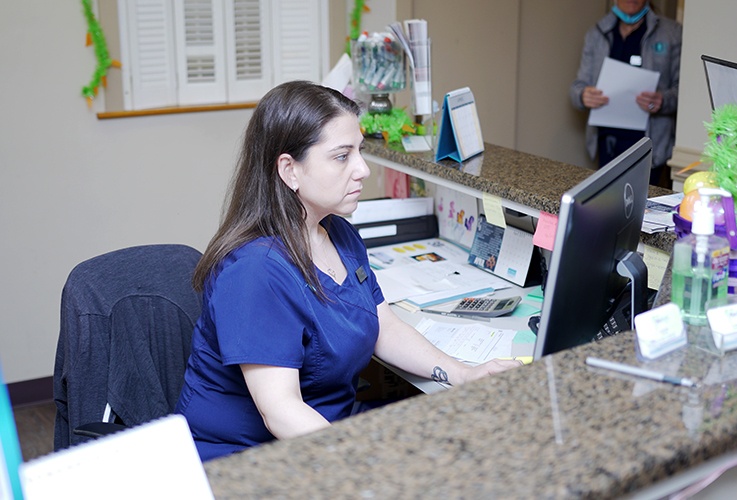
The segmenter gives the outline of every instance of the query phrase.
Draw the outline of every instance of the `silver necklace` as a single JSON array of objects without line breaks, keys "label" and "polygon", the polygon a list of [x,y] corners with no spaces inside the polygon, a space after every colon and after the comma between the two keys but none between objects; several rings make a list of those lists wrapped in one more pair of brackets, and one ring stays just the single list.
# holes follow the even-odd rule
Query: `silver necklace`
[{"label": "silver necklace", "polygon": [[330,267],[324,254],[323,248],[325,244],[329,237],[326,229],[323,239],[318,247],[322,251],[321,260],[322,262],[326,264],[326,271],[328,275],[330,275],[333,280],[337,280],[336,273],[332,267]]}]

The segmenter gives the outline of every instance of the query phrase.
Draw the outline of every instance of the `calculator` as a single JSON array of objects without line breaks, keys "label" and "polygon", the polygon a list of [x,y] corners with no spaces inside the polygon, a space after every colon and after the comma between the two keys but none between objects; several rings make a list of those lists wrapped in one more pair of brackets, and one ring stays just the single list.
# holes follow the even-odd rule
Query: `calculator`
[{"label": "calculator", "polygon": [[503,298],[499,299],[493,298],[463,298],[460,302],[450,313],[457,316],[480,317],[488,318],[502,316],[511,313],[521,301],[520,295],[515,297]]}]

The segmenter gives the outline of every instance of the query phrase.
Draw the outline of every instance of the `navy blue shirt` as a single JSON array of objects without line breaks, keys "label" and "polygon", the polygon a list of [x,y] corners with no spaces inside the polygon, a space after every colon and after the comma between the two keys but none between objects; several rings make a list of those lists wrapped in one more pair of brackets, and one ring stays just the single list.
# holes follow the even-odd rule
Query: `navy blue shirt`
[{"label": "navy blue shirt", "polygon": [[256,364],[298,369],[302,399],[330,422],[349,416],[355,399],[358,374],[369,364],[379,332],[377,305],[385,301],[368,260],[363,242],[354,228],[344,219],[333,216],[326,228],[349,274],[340,285],[318,270],[318,277],[328,297],[328,302],[320,300],[285,253],[279,239],[265,237],[249,242],[230,254],[208,282],[203,297],[203,312],[195,328],[192,349],[177,410],[186,416],[202,461],[207,460],[275,439],[267,429],[248,391],[239,364]]},{"label": "navy blue shirt", "polygon": [[[625,151],[645,135],[645,131],[603,127],[599,127],[598,141],[599,161],[600,167],[605,165]],[[633,56],[637,57],[641,55],[641,43],[647,29],[647,21],[643,20],[642,24],[624,39],[619,30],[619,21],[615,26],[613,32],[613,42],[608,56],[614,59],[629,64],[633,62]]]}]

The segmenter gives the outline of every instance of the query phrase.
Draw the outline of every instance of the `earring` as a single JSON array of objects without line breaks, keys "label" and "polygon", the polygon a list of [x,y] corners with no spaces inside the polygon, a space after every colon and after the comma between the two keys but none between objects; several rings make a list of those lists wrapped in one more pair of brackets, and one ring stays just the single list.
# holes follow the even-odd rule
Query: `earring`
[{"label": "earring", "polygon": [[295,183],[292,187],[293,192],[295,192],[296,193],[298,188],[296,184]]}]

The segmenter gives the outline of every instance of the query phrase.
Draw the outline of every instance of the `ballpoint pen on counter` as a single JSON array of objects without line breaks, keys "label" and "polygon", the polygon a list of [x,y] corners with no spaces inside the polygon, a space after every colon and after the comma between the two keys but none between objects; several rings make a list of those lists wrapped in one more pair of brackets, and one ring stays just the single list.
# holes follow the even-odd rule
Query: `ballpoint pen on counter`
[{"label": "ballpoint pen on counter", "polygon": [[469,315],[465,315],[457,314],[447,311],[428,309],[423,308],[419,310],[422,312],[439,315],[453,317],[468,319],[469,319]]},{"label": "ballpoint pen on counter", "polygon": [[586,357],[586,364],[595,367],[602,368],[618,372],[659,381],[687,387],[693,387],[697,384],[692,380],[687,378],[683,378],[666,375],[662,373],[611,361],[604,360],[593,357]]}]

